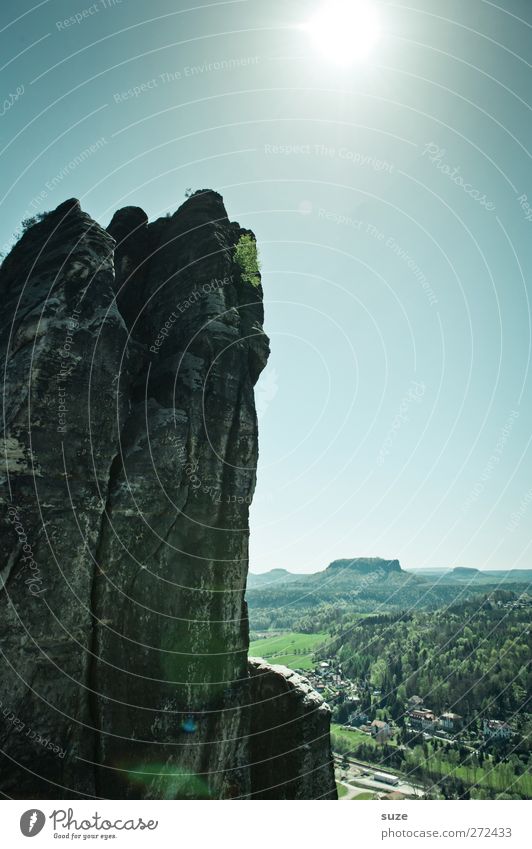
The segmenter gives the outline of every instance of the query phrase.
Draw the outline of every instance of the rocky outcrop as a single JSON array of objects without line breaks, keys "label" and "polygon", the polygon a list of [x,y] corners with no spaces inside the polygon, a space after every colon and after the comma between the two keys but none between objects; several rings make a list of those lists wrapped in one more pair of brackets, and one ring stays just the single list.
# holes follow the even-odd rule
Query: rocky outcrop
[{"label": "rocky outcrop", "polygon": [[382,558],[374,557],[372,558],[363,558],[341,559],[332,562],[324,572],[329,579],[332,573],[338,573],[345,575],[351,573],[362,575],[377,575],[383,577],[392,574],[403,572],[398,559],[387,560]]},{"label": "rocky outcrop", "polygon": [[253,705],[250,742],[252,794],[254,799],[336,799],[334,767],[329,734],[331,711],[306,679],[284,666],[272,666],[258,658],[250,658],[249,664]]},{"label": "rocky outcrop", "polygon": [[323,735],[327,723],[322,705],[310,710],[308,692],[290,699],[262,697],[262,678],[247,666],[248,626],[244,597],[248,563],[248,513],[254,489],[258,444],[253,387],[268,357],[259,274],[243,268],[236,246],[250,234],[228,219],[221,196],[211,191],[195,193],[174,215],[149,223],[143,210],[132,206],[115,213],[107,232],[82,211],[77,200],[67,201],[26,231],[0,269],[0,290],[3,299],[0,338],[4,383],[4,425],[3,514],[0,527],[0,791],[14,798],[250,798],[267,795],[270,778],[262,762],[260,739],[284,769],[269,733],[279,708],[284,723],[292,720],[301,741],[300,782],[296,754],[287,751],[287,779],[282,798],[309,798],[324,786],[305,777],[307,765],[321,759],[322,738],[314,752],[311,729],[319,714]]},{"label": "rocky outcrop", "polygon": [[0,332],[4,392],[3,413],[2,516],[0,530],[0,550],[3,585],[0,601],[0,752],[0,790],[8,796],[22,798],[94,795],[94,726],[90,706],[93,684],[93,639],[97,624],[91,602],[109,475],[118,446],[120,422],[128,411],[128,393],[118,376],[128,333],[114,299],[113,239],[73,202],[65,204],[26,232],[0,268],[0,290],[3,303]]}]

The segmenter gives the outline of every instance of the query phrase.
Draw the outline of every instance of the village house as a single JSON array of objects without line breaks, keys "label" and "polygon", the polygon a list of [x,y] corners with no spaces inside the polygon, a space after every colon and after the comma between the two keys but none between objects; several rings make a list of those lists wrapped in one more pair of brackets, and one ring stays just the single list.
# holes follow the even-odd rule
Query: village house
[{"label": "village house", "polygon": [[458,730],[461,726],[462,721],[462,717],[455,713],[449,712],[445,712],[440,716],[439,723],[442,728],[447,731],[453,732]]},{"label": "village house", "polygon": [[507,739],[512,736],[513,732],[507,723],[497,720],[484,719],[483,728],[484,737],[488,739]]},{"label": "village house", "polygon": [[351,713],[348,718],[348,724],[354,727],[358,727],[366,723],[369,718],[367,714],[363,711],[357,711]]},{"label": "village house", "polygon": [[370,731],[373,738],[377,742],[382,744],[386,742],[391,736],[391,729],[388,723],[384,721],[378,720],[373,720],[370,726]]},{"label": "village house", "polygon": [[409,717],[411,727],[416,730],[424,731],[428,731],[433,729],[437,721],[435,714],[429,710],[421,710],[415,709],[408,712],[407,716]]}]

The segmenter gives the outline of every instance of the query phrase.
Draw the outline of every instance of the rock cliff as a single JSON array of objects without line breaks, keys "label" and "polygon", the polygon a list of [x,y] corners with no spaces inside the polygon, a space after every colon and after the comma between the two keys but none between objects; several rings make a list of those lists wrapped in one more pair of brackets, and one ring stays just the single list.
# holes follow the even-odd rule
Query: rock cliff
[{"label": "rock cliff", "polygon": [[329,737],[330,710],[307,680],[286,667],[272,666],[257,658],[249,662],[253,708],[251,723],[250,752],[253,799],[336,799],[336,789]]},{"label": "rock cliff", "polygon": [[[3,407],[4,453],[0,547],[0,791],[13,798],[268,798],[275,772],[280,798],[334,797],[328,738],[329,713],[298,679],[248,662],[248,621],[244,597],[248,564],[248,513],[254,490],[258,440],[253,388],[270,351],[263,329],[262,289],[255,261],[253,235],[229,220],[220,195],[206,190],[190,197],[175,214],[150,223],[142,210],[131,206],[116,212],[106,232],[71,199],[28,228],[0,268],[0,292],[5,306],[0,321],[0,338],[4,386]],[[274,727],[294,728],[289,749]]]}]

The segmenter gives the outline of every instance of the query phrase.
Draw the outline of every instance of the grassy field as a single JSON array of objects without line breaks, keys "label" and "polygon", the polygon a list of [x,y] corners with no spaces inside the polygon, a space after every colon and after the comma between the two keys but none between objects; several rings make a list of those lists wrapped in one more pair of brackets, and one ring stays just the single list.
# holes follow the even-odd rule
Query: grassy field
[{"label": "grassy field", "polygon": [[337,782],[336,783],[337,791],[338,795],[338,799],[340,799],[344,797],[348,793],[348,789],[343,785]]},{"label": "grassy field", "polygon": [[315,664],[313,656],[314,651],[327,640],[328,635],[324,633],[312,634],[307,634],[292,632],[255,640],[250,643],[249,655],[255,657],[261,657],[274,664],[284,665],[289,667],[308,670],[314,668]]},{"label": "grassy field", "polygon": [[375,795],[373,793],[367,792],[363,792],[355,796],[354,796],[352,800],[371,800],[375,799]]},{"label": "grassy field", "polygon": [[[516,776],[509,765],[501,764],[478,767],[463,765],[453,765],[443,759],[432,757],[425,765],[424,770],[427,776],[436,781],[445,776],[451,776],[462,780],[469,787],[474,786],[488,788],[499,793],[509,793],[520,794],[525,798],[532,799],[532,774],[526,773],[520,776]],[[407,768],[411,768],[414,760],[411,756],[407,761]]]},{"label": "grassy field", "polygon": [[356,729],[351,730],[335,723],[331,723],[331,732],[335,737],[344,741],[353,747],[361,743],[364,743],[369,745],[376,746],[377,744],[373,738]]},{"label": "grassy field", "polygon": [[[498,793],[508,793],[519,794],[524,798],[532,799],[532,774],[528,773],[518,776],[514,774],[511,764],[500,764],[486,763],[481,767],[475,767],[464,764],[451,764],[440,751],[426,760],[414,751],[408,749],[404,764],[401,769],[402,774],[408,775],[415,780],[420,778],[427,782],[437,782],[447,776],[461,779],[467,787],[476,787],[489,789]],[[332,722],[331,731],[333,750],[341,752],[350,750],[360,743],[376,746],[375,740],[357,730],[352,731]],[[394,773],[398,771],[384,763],[385,770]],[[395,745],[390,740],[388,745]],[[379,764],[372,764],[374,768]]]}]

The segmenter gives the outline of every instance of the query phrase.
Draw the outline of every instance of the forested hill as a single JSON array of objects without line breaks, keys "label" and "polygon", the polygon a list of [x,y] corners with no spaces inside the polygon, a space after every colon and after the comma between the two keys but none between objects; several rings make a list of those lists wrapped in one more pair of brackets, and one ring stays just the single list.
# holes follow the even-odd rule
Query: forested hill
[{"label": "forested hill", "polygon": [[435,609],[455,603],[472,600],[504,586],[519,591],[527,591],[531,585],[532,572],[528,570],[512,570],[505,572],[489,572],[461,567],[445,570],[427,570],[405,571],[396,559],[388,560],[381,558],[353,558],[334,560],[325,570],[311,574],[299,574],[277,569],[258,575],[249,575],[247,597],[251,628],[258,631],[274,628],[314,631],[326,630],[330,623],[339,622],[352,612],[368,614],[421,609]]},{"label": "forested hill", "polygon": [[345,622],[335,630],[337,638],[330,643],[327,650],[341,661],[344,673],[350,678],[367,681],[370,686],[382,692],[382,705],[398,716],[403,712],[406,699],[413,695],[421,695],[432,710],[438,713],[449,709],[464,716],[470,716],[475,710],[488,717],[493,715],[510,719],[515,712],[529,711],[532,698],[532,671],[530,660],[532,597],[521,598],[513,592],[499,591],[480,600],[457,604],[439,611],[372,616],[355,619],[350,626]]}]

